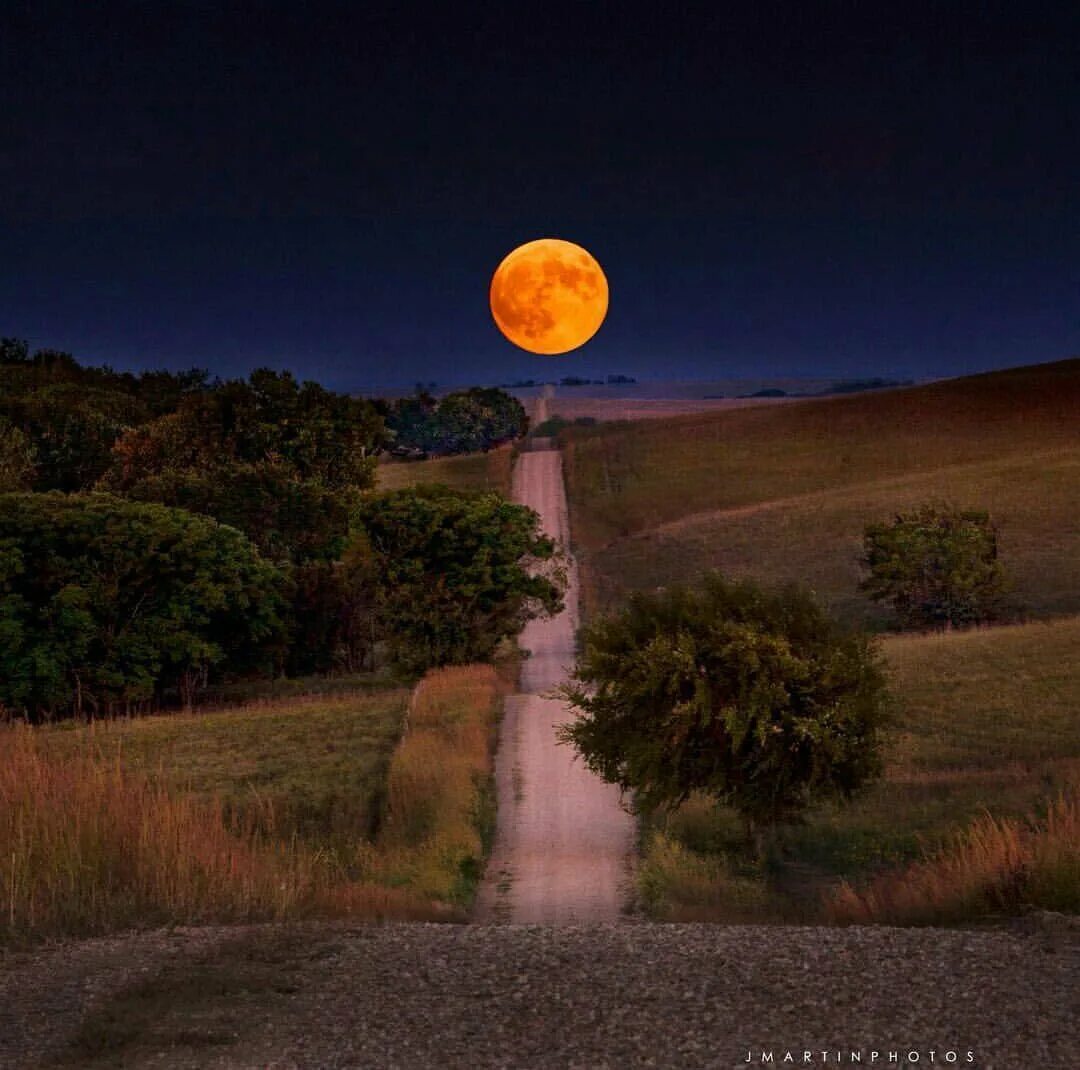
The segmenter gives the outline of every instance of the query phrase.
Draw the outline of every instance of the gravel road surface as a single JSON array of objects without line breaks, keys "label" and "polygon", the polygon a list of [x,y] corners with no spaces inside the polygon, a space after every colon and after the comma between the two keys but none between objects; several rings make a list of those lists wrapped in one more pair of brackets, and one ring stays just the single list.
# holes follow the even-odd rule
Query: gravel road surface
[{"label": "gravel road surface", "polygon": [[[963,1066],[997,1070],[1074,1070],[1079,1065],[1075,1016],[1080,985],[1080,947],[1070,932],[966,931],[623,924],[549,927],[400,925],[198,930],[80,942],[0,962],[0,1067],[23,1070],[68,1051],[80,1019],[90,1021],[89,1039],[100,1048],[112,1028],[121,1045],[90,1066],[390,1070],[481,1068],[730,1068],[762,1065],[761,1052],[773,1052],[774,1065],[852,1066],[848,1052],[862,1051],[862,1067]],[[224,970],[241,971],[242,983],[232,982]]]},{"label": "gravel road surface", "polygon": [[[508,700],[500,732],[496,769],[499,822],[493,852],[477,902],[477,921],[559,924],[618,920],[630,897],[636,824],[621,805],[619,791],[589,772],[570,747],[556,744],[556,727],[573,717],[565,703],[543,696],[562,681],[574,656],[574,635],[578,620],[576,571],[571,561],[565,610],[555,618],[529,622],[519,641],[532,655],[523,663],[521,693]],[[560,453],[554,449],[522,453],[514,471],[514,498],[539,512],[546,532],[566,547],[568,540],[567,509]]]}]

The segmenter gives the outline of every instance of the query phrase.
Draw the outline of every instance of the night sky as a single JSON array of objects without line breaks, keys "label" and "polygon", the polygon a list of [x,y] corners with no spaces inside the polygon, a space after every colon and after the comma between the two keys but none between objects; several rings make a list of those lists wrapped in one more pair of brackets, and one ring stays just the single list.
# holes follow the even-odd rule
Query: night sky
[{"label": "night sky", "polygon": [[[4,3],[0,40],[0,332],[121,368],[202,366],[227,376],[270,364],[343,388],[615,373],[657,378],[882,375],[937,376],[1065,357],[1080,351],[1080,7],[1045,18],[1018,3],[999,16],[980,3],[750,4],[693,19],[659,0],[640,18],[622,4],[440,6],[440,15],[406,4]],[[584,244],[604,266],[612,289],[609,318],[591,344],[564,357],[530,357],[501,338],[488,313],[487,288],[493,268],[514,245],[544,235]]]}]

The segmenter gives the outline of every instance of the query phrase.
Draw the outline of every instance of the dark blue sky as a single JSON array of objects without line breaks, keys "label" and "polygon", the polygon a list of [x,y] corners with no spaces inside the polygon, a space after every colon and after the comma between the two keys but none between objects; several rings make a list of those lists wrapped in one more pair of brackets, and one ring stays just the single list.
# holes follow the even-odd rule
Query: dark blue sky
[{"label": "dark blue sky", "polygon": [[[980,4],[755,4],[694,18],[661,3],[639,18],[626,4],[496,5],[474,19],[469,5],[349,4],[51,4],[5,4],[0,65],[0,332],[121,368],[201,365],[226,375],[271,363],[341,388],[616,372],[659,378],[871,374],[934,376],[1051,359],[1080,353],[1080,17]],[[587,246],[606,268],[612,293],[608,320],[591,344],[562,358],[532,357],[505,343],[490,320],[486,291],[493,268],[512,246],[538,236],[560,236]]]}]

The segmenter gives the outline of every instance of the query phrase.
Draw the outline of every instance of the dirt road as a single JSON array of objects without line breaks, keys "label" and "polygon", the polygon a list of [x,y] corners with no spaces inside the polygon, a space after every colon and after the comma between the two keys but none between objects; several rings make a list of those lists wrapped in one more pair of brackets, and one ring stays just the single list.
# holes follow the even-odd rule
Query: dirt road
[{"label": "dirt road", "polygon": [[[509,699],[500,734],[497,762],[498,830],[486,881],[477,900],[476,920],[483,922],[563,924],[617,920],[628,900],[635,833],[633,818],[621,807],[619,792],[590,773],[569,747],[556,744],[556,727],[573,716],[563,702],[543,696],[562,681],[574,655],[574,635],[578,621],[576,572],[571,563],[565,610],[554,619],[530,622],[522,634],[521,645],[532,653],[522,669],[522,693]],[[514,472],[514,498],[539,512],[546,531],[565,546],[568,542],[567,510],[560,453],[554,449],[522,453]]]}]

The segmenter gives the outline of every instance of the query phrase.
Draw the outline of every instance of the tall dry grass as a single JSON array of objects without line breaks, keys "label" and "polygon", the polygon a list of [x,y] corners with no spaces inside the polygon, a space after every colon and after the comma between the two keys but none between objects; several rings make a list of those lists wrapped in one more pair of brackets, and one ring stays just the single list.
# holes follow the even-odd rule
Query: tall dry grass
[{"label": "tall dry grass", "polygon": [[1024,821],[984,815],[934,856],[905,869],[883,874],[860,890],[846,883],[826,900],[825,912],[830,921],[842,924],[944,924],[970,921],[991,915],[1014,914],[1030,908],[1080,913],[1080,791],[1074,790],[1061,795],[1050,807],[1045,819]]},{"label": "tall dry grass", "polygon": [[319,914],[345,914],[369,917],[428,917],[432,909],[410,892],[350,880],[323,856],[292,841],[276,841],[264,831],[273,822],[272,812],[239,824],[227,820],[222,803],[181,792],[87,746],[60,752],[42,745],[31,728],[16,726],[0,730],[0,942],[12,942],[59,934],[88,934],[136,926],[223,921],[277,920]]},{"label": "tall dry grass", "polygon": [[387,782],[387,811],[376,847],[375,868],[388,883],[406,885],[421,895],[462,908],[467,904],[481,874],[494,826],[493,760],[496,728],[504,686],[493,666],[477,665],[434,670],[421,681],[413,694],[404,736],[392,759]]}]

